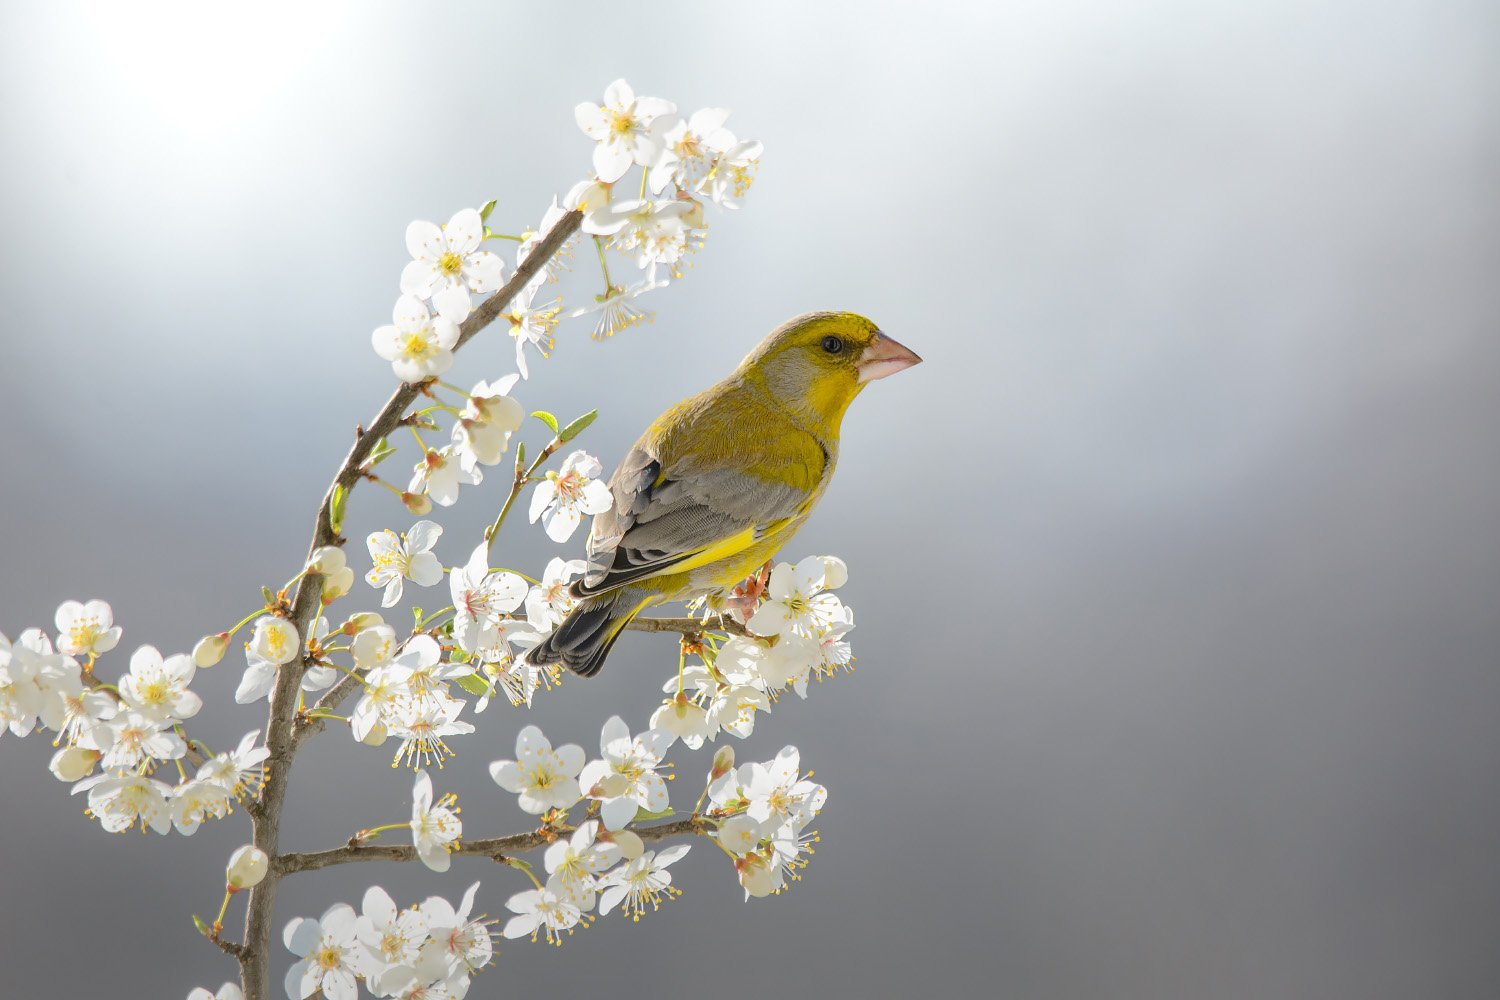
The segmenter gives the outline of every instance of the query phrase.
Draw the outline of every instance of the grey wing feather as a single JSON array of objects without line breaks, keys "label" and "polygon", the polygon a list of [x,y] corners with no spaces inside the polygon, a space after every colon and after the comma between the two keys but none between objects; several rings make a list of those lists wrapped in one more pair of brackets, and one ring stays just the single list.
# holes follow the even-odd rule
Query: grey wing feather
[{"label": "grey wing feather", "polygon": [[611,511],[596,516],[589,540],[587,572],[577,592],[581,595],[598,593],[633,581],[667,572],[685,557],[753,526],[758,528],[799,513],[807,493],[790,486],[762,481],[737,469],[668,470],[664,479],[659,462],[637,447],[627,455],[609,482],[615,505]]}]

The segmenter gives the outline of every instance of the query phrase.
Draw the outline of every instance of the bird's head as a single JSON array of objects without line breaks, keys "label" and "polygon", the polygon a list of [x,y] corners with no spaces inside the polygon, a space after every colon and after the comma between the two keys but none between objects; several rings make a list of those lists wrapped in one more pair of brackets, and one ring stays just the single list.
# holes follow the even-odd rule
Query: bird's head
[{"label": "bird's head", "polygon": [[850,312],[813,312],[796,317],[770,333],[742,362],[738,371],[761,382],[774,396],[791,410],[811,410],[836,435],[845,409],[865,385],[921,362],[921,357],[880,331],[872,321]]}]

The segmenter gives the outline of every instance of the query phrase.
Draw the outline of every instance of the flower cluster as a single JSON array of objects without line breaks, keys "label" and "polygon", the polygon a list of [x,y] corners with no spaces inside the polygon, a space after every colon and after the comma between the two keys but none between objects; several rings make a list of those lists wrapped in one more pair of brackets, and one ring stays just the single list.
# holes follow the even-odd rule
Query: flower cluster
[{"label": "flower cluster", "polygon": [[482,915],[471,915],[478,882],[468,888],[457,908],[437,895],[404,910],[398,910],[391,896],[379,885],[366,890],[359,914],[345,902],[333,905],[319,918],[298,917],[284,927],[283,942],[299,960],[286,972],[285,987],[289,999],[302,1000],[319,991],[330,1000],[355,1000],[360,979],[375,997],[430,998],[462,997],[467,993],[472,976],[490,963],[494,955],[492,921]]},{"label": "flower cluster", "polygon": [[752,635],[731,635],[715,646],[700,646],[701,663],[686,667],[662,686],[669,696],[656,711],[650,722],[695,749],[722,730],[742,739],[752,734],[757,712],[767,711],[787,686],[805,699],[809,678],[821,679],[852,667],[853,655],[845,636],[853,627],[853,612],[832,591],[847,581],[847,570],[841,559],[813,556],[792,565],[783,562],[743,583],[732,596],[704,600],[706,623],[718,613],[742,622]]},{"label": "flower cluster", "polygon": [[[74,794],[87,793],[90,814],[110,833],[137,828],[192,835],[204,821],[228,815],[235,801],[253,797],[258,792],[266,750],[255,746],[256,732],[248,734],[236,750],[212,756],[197,743],[191,753],[181,724],[199,712],[202,699],[189,688],[197,669],[192,657],[182,653],[165,657],[153,646],[141,646],[132,654],[127,672],[113,685],[97,679],[96,659],[116,646],[121,636],[108,603],[97,600],[82,604],[69,600],[58,608],[56,643],[38,628],[25,630],[14,644],[0,634],[0,724],[17,736],[26,736],[38,726],[57,732],[50,769],[58,779],[72,784]],[[174,785],[152,777],[168,761],[175,766],[180,780]],[[197,761],[196,773],[190,779],[183,760]]]},{"label": "flower cluster", "polygon": [[788,881],[798,881],[819,836],[806,828],[827,801],[827,789],[801,775],[798,748],[787,745],[772,762],[745,764],[711,779],[707,795],[713,807],[710,814],[721,818],[715,837],[734,861],[736,872],[747,898],[780,892]]},{"label": "flower cluster", "polygon": [[[702,247],[708,229],[703,215],[705,201],[733,210],[752,184],[763,146],[756,140],[738,140],[724,125],[731,112],[721,108],[703,108],[684,120],[670,101],[636,95],[626,80],[618,80],[607,87],[601,103],[584,102],[574,109],[578,125],[596,144],[593,157],[596,179],[577,184],[565,198],[565,207],[585,211],[583,231],[596,237],[606,286],[592,305],[573,311],[570,316],[597,314],[594,338],[608,337],[651,318],[651,314],[634,303],[642,294],[668,285],[670,278],[658,278],[659,269],[679,279],[686,255]],[[632,285],[617,284],[610,280],[606,250],[622,255],[645,273],[642,280]],[[641,169],[640,189],[634,198],[616,196],[624,176],[635,166]]]}]

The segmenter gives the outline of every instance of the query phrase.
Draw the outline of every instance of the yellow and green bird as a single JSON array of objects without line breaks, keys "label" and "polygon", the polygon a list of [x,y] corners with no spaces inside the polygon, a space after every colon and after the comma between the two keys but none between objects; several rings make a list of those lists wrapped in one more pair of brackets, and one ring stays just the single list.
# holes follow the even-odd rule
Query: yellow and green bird
[{"label": "yellow and green bird", "polygon": [[816,312],[796,317],[769,334],[724,381],[668,409],[643,433],[610,478],[613,508],[593,518],[585,576],[571,588],[578,601],[565,620],[528,655],[533,664],[561,663],[584,677],[597,673],[626,623],[649,606],[735,585],[763,564],[801,527],[824,492],[834,471],[843,414],[866,384],[917,364],[921,358],[854,313]]}]

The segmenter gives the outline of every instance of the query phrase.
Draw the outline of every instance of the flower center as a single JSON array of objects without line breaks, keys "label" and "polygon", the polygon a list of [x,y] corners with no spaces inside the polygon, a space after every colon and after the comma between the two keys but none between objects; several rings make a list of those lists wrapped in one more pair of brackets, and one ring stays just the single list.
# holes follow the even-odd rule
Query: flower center
[{"label": "flower center", "polygon": [[430,351],[430,345],[424,334],[426,330],[408,335],[403,346],[404,353],[417,359],[424,356]]},{"label": "flower center", "polygon": [[463,261],[462,257],[450,250],[444,253],[439,261],[439,266],[444,275],[451,277],[459,275],[462,269]]}]

